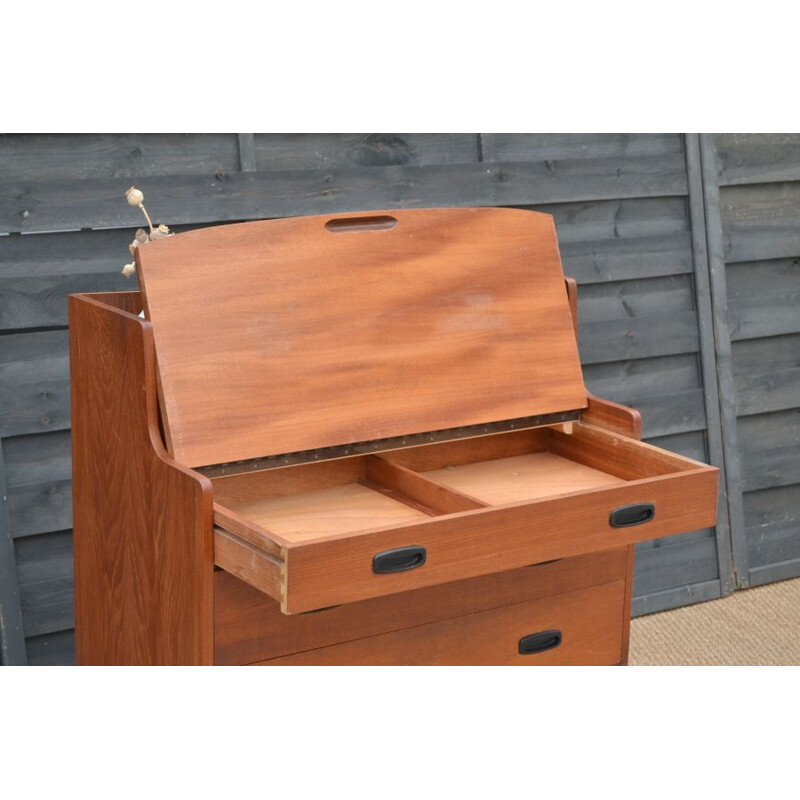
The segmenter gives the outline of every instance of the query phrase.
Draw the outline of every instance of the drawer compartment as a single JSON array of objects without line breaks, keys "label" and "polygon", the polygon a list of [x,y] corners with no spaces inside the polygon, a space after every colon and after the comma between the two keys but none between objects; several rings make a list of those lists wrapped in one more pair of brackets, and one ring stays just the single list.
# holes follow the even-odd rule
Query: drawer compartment
[{"label": "drawer compartment", "polygon": [[624,582],[619,581],[548,598],[509,606],[309,651],[258,663],[262,665],[616,665],[621,657],[624,597]]},{"label": "drawer compartment", "polygon": [[[376,455],[354,457],[214,479],[217,538],[217,564],[278,600],[284,613],[297,613],[602,550],[714,525],[716,508],[717,469],[585,423],[575,423],[409,448]],[[397,570],[380,571],[376,564],[399,564]]]},{"label": "drawer compartment", "polygon": [[590,554],[366,600],[309,613],[288,615],[282,613],[277,601],[221,569],[214,576],[214,621],[215,663],[225,665],[248,664],[436,622],[486,611],[494,608],[540,600],[594,586],[624,580],[628,569],[628,549]]}]

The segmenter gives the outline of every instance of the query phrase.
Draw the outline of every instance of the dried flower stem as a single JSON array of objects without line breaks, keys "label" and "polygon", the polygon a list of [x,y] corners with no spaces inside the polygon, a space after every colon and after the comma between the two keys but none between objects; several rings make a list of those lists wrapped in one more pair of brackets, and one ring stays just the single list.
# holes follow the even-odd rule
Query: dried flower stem
[{"label": "dried flower stem", "polygon": [[[134,240],[129,245],[129,250],[132,256],[140,246],[156,240],[165,238],[172,235],[167,225],[161,223],[156,229],[143,203],[144,198],[143,193],[133,185],[125,193],[128,204],[141,210],[149,226],[150,231],[149,235],[141,228],[136,231]],[[136,272],[135,261],[124,266],[122,273],[127,279]]]},{"label": "dried flower stem", "polygon": [[138,204],[138,208],[142,211],[149,226],[150,233],[153,233],[155,229],[150,217],[143,203]]}]

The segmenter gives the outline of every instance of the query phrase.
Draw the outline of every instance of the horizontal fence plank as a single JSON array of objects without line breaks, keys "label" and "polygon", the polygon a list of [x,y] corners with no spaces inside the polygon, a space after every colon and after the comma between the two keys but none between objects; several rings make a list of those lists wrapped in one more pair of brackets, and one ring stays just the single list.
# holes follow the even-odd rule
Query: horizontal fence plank
[{"label": "horizontal fence plank", "polygon": [[75,645],[74,630],[65,630],[56,633],[38,636],[29,637],[26,641],[28,657],[28,664],[36,666],[64,666],[75,665]]},{"label": "horizontal fence plank", "polygon": [[800,315],[796,312],[800,301],[800,258],[770,260],[730,265],[726,270],[728,293],[728,316],[732,341],[800,333]]},{"label": "horizontal fence plank", "polygon": [[748,564],[751,569],[785,561],[800,559],[800,521],[796,520],[793,525],[782,523],[776,523],[760,526],[756,531],[748,530],[747,542],[748,548]]},{"label": "horizontal fence plank", "polygon": [[687,545],[692,542],[715,538],[715,533],[713,528],[706,528],[681,533],[653,540],[647,540],[636,545],[637,552],[652,549],[662,551],[662,556],[666,562],[672,559],[672,547],[676,545]]},{"label": "horizontal fence plank", "polygon": [[688,233],[690,229],[685,196],[666,196],[622,198],[588,201],[566,201],[553,204],[543,203],[532,205],[533,209],[553,216],[560,248],[568,250],[580,243],[592,246],[604,242],[610,248],[623,247],[627,239],[654,240],[660,237],[670,237]]},{"label": "horizontal fence plank", "polygon": [[740,448],[744,451],[753,451],[791,445],[800,445],[800,408],[793,408],[770,413],[739,417],[737,421],[737,431]]},{"label": "horizontal fence plank", "polygon": [[707,461],[708,457],[706,437],[704,431],[692,431],[690,432],[657,437],[649,437],[647,441],[653,445],[699,461]]},{"label": "horizontal fence plank", "polygon": [[659,236],[604,240],[563,242],[560,247],[565,274],[575,278],[582,286],[594,284],[693,273],[693,267],[690,234],[681,232]]},{"label": "horizontal fence plank", "polygon": [[721,191],[721,208],[724,231],[725,258],[726,264],[795,257],[800,255],[800,183],[777,183],[730,187]]},{"label": "horizontal fence plank", "polygon": [[74,578],[70,576],[20,586],[20,598],[24,629],[27,637],[53,633],[74,628]]},{"label": "horizontal fence plank", "polygon": [[614,361],[699,352],[699,338],[696,315],[692,312],[679,312],[668,316],[656,316],[579,324],[579,339],[581,359],[584,363],[592,364],[607,361]]},{"label": "horizontal fence plank", "polygon": [[[227,175],[147,177],[137,181],[144,194],[157,200],[159,208],[168,209],[169,222],[174,224],[330,213],[334,212],[433,206],[525,205],[614,198],[685,195],[687,187],[682,155],[655,158],[587,159],[548,163],[466,164],[431,166],[400,166],[348,169],[231,173]],[[59,181],[16,181],[0,184],[0,231],[39,231],[105,227],[129,227],[138,213],[124,202],[125,180],[96,179],[79,182]]]},{"label": "horizontal fence plank", "polygon": [[[659,548],[637,548],[636,553],[634,580],[634,595],[644,595],[662,591],[683,585],[713,580],[719,577],[715,540],[713,536],[707,535],[701,538],[687,541],[687,537],[681,537]],[[669,549],[669,558],[665,558],[663,551]]]},{"label": "horizontal fence plank", "polygon": [[726,282],[728,299],[743,305],[748,301],[757,304],[765,304],[779,298],[782,292],[800,290],[800,253],[795,257],[743,262],[727,265],[726,270]]},{"label": "horizontal fence plank", "polygon": [[7,438],[3,440],[9,508],[11,535],[17,537],[66,530],[72,527],[72,496],[70,437],[68,430],[55,433]]},{"label": "horizontal fence plank", "polygon": [[738,417],[786,410],[800,406],[800,367],[790,369],[737,376],[735,406]]},{"label": "horizontal fence plank", "polygon": [[765,527],[784,527],[793,529],[800,526],[800,483],[792,485],[770,488],[748,492],[744,497],[744,518],[747,529],[755,536],[759,530]]},{"label": "horizontal fence plank", "polygon": [[[739,303],[733,300],[729,306],[729,320],[731,340],[735,342],[744,339],[759,338],[800,333],[800,317],[797,313],[797,309],[800,304],[800,291],[793,291],[787,286],[785,293],[771,305],[766,302]],[[767,301],[767,297],[761,297],[758,301]]]},{"label": "horizontal fence plank", "polygon": [[659,592],[638,596],[634,596],[632,604],[632,616],[636,617],[668,610],[675,608],[722,597],[721,583],[718,579],[697,584],[685,585]]},{"label": "horizontal fence plank", "polygon": [[[703,390],[697,389],[644,397],[630,404],[641,412],[643,423],[643,435],[648,441],[653,438],[706,430],[705,400]],[[705,456],[699,460],[707,460]]]},{"label": "horizontal fence plank", "polygon": [[3,181],[24,181],[34,174],[38,180],[65,180],[82,181],[95,178],[112,178],[130,182],[143,176],[164,175],[214,174],[238,169],[238,150],[236,134],[6,134],[0,135],[0,163],[4,164],[0,175]]},{"label": "horizontal fence plank", "polygon": [[714,135],[717,155],[720,186],[726,186],[800,180],[800,134],[792,133],[730,133]]},{"label": "horizontal fence plank", "polygon": [[752,568],[749,572],[749,582],[751,586],[758,586],[773,582],[785,580],[800,577],[800,558]]},{"label": "horizontal fence plank", "polygon": [[736,377],[745,376],[754,371],[780,371],[793,368],[800,365],[800,334],[791,334],[754,340],[740,340],[732,345],[733,363],[733,370]]},{"label": "horizontal fence plank", "polygon": [[70,413],[68,346],[68,334],[66,330],[4,335],[0,340],[0,436],[13,436],[31,433],[67,429],[71,424]]},{"label": "horizontal fence plank", "polygon": [[328,169],[335,167],[356,167],[369,168],[385,166],[460,164],[478,162],[478,134],[468,133],[297,133],[293,134],[254,134],[256,168],[262,171]]},{"label": "horizontal fence plank", "polygon": [[673,391],[681,391],[701,388],[701,379],[698,360],[696,354],[682,354],[671,356],[583,365],[584,379],[590,391],[598,396],[635,406],[634,400],[650,395],[657,395]]},{"label": "horizontal fence plank", "polygon": [[683,276],[668,276],[643,280],[632,280],[612,284],[602,283],[591,285],[581,285],[578,294],[578,317],[581,324],[586,324],[611,320],[625,320],[631,318],[657,317],[667,313],[680,312],[694,312],[694,297],[690,277]]},{"label": "horizontal fence plank", "polygon": [[15,546],[18,580],[20,584],[26,584],[72,576],[73,570],[72,532],[67,530],[19,538],[15,540]]},{"label": "horizontal fence plank", "polygon": [[760,489],[782,486],[800,483],[800,446],[796,445],[785,446],[741,453],[742,483],[742,491],[746,493]]},{"label": "horizontal fence plank", "polygon": [[546,134],[503,133],[492,135],[493,147],[493,160],[500,161],[549,160],[584,158],[636,156],[659,156],[682,153],[683,149],[682,135],[673,133],[660,134],[646,133],[555,133]]}]

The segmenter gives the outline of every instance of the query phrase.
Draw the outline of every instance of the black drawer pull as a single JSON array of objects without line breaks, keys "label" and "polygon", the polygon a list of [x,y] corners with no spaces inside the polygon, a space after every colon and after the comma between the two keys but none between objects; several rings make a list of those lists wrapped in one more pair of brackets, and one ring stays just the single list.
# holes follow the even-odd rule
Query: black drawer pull
[{"label": "black drawer pull", "polygon": [[655,506],[651,503],[639,503],[620,507],[612,511],[610,517],[609,522],[612,527],[627,527],[642,524],[653,519],[655,515]]},{"label": "black drawer pull", "polygon": [[559,630],[548,630],[526,636],[519,640],[519,653],[522,655],[528,655],[543,652],[558,647],[562,642],[562,632]]},{"label": "black drawer pull", "polygon": [[419,546],[410,546],[386,551],[376,554],[373,558],[372,568],[375,574],[388,574],[406,571],[420,567],[426,563],[426,548]]}]

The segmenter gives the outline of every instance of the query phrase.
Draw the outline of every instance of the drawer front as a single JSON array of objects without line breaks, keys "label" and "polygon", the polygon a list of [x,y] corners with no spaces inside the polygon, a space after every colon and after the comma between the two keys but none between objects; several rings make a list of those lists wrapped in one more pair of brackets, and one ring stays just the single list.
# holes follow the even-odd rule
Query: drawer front
[{"label": "drawer front", "polygon": [[474,614],[496,608],[541,600],[595,586],[625,580],[628,566],[628,554],[625,548],[536,565],[335,607],[312,613],[284,615],[276,601],[224,571],[215,572],[215,663],[229,665],[258,662],[409,628]]},{"label": "drawer front", "polygon": [[621,663],[625,582],[619,581],[540,600],[523,603],[309,651],[258,663],[262,665],[608,665]]},{"label": "drawer front", "polygon": [[[471,511],[390,530],[300,544],[287,550],[286,561],[286,595],[282,598],[285,613],[296,613],[510,569],[520,566],[631,545],[642,541],[711,526],[715,523],[717,480],[716,471],[710,468],[689,473],[650,478],[597,490],[590,490],[529,503]],[[391,574],[375,574],[372,563],[377,554],[405,547],[425,547],[426,561],[420,568]],[[656,515],[642,524],[626,527],[613,527],[609,520],[614,509],[639,504],[653,504]]]}]

